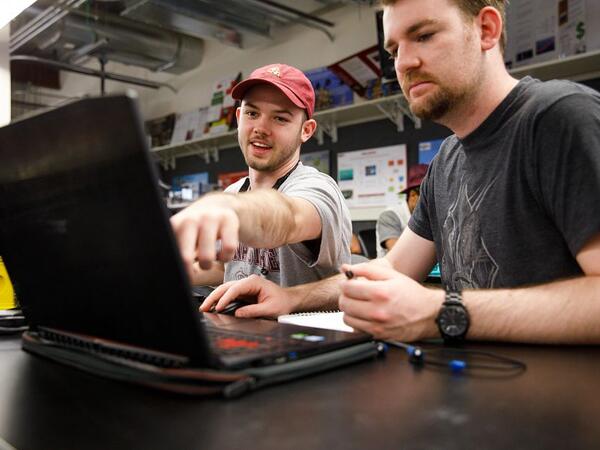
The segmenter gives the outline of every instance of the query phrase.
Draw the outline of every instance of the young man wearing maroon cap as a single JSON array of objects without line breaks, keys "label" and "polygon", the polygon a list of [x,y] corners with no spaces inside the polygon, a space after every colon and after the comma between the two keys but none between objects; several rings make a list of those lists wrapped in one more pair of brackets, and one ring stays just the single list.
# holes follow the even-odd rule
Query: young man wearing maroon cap
[{"label": "young man wearing maroon cap", "polygon": [[[236,113],[238,124],[238,141],[249,170],[249,176],[228,187],[224,193],[208,194],[189,207],[172,217],[171,221],[185,262],[194,284],[213,285],[225,282],[220,289],[225,291],[236,280],[260,278],[284,287],[320,280],[336,273],[340,265],[350,261],[351,220],[340,189],[331,177],[301,163],[299,159],[301,145],[313,135],[317,125],[313,117],[315,97],[311,83],[300,70],[283,64],[272,64],[253,71],[247,79],[235,86],[232,96],[242,102]],[[240,308],[236,315],[242,315],[258,305]],[[206,311],[214,305],[208,298],[203,306]]]},{"label": "young man wearing maroon cap", "polygon": [[406,227],[411,215],[416,207],[420,194],[420,186],[422,181],[426,174],[428,165],[424,164],[417,164],[409,168],[407,186],[399,193],[406,195],[406,201],[399,204],[388,207],[379,215],[376,225],[376,231],[377,253],[378,257],[383,257],[391,249]]},{"label": "young man wearing maroon cap", "polygon": [[[409,341],[440,337],[453,344],[468,339],[539,343],[600,344],[600,93],[568,81],[515,80],[505,69],[503,54],[505,45],[504,0],[384,0],[383,23],[386,49],[394,60],[397,77],[413,114],[445,125],[456,133],[445,140],[422,183],[420,200],[404,233],[387,256],[366,264],[341,267],[354,279],[346,280],[341,276],[304,286],[276,290],[266,285],[252,287],[260,299],[285,298],[299,310],[322,295],[321,302],[343,310],[345,323],[378,337]],[[430,271],[437,257],[440,261],[442,282],[447,291],[428,289],[419,283]]]}]

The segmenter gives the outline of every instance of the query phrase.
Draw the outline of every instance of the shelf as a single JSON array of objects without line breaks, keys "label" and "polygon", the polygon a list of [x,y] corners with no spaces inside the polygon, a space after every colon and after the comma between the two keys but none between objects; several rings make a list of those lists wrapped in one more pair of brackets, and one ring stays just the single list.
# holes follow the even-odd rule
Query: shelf
[{"label": "shelf", "polygon": [[[360,99],[354,104],[317,112],[313,116],[318,122],[316,138],[321,146],[324,141],[324,134],[329,135],[333,141],[337,142],[337,127],[345,126],[387,118],[396,124],[399,131],[403,130],[404,123],[403,119],[404,115],[409,115],[416,125],[420,128],[420,120],[412,117],[402,93],[390,96],[366,101]],[[176,165],[176,158],[197,155],[204,158],[207,163],[211,160],[218,161],[218,150],[237,146],[237,130],[233,130],[223,134],[204,136],[198,139],[176,144],[152,148],[151,152],[158,158],[165,169],[174,169]]]},{"label": "shelf", "polygon": [[[318,123],[316,138],[321,146],[324,142],[325,135],[329,136],[333,142],[337,142],[337,133],[339,127],[373,121],[387,118],[395,124],[400,133],[404,128],[404,116],[410,117],[415,124],[416,128],[420,128],[422,122],[417,118],[413,117],[408,107],[406,100],[402,94],[396,94],[391,96],[365,101],[360,98],[353,104],[316,112],[314,116]],[[600,49],[562,59],[549,61],[516,68],[509,72],[518,79],[528,75],[544,80],[555,78],[569,79],[578,81],[600,77]],[[237,146],[237,129],[222,134],[204,136],[198,139],[178,144],[152,148],[151,152],[158,158],[165,169],[175,169],[177,158],[195,155],[203,157],[208,164],[211,160],[218,161],[219,157],[219,150]]]},{"label": "shelf", "polygon": [[529,75],[540,80],[559,79],[568,79],[576,81],[586,80],[600,77],[600,50],[593,51],[556,60],[547,61],[516,68],[509,71],[514,77],[519,78]]},{"label": "shelf", "polygon": [[337,130],[339,127],[374,121],[387,118],[395,124],[399,132],[404,131],[404,116],[408,116],[415,124],[416,129],[421,127],[421,120],[413,116],[409,109],[408,104],[402,93],[366,101],[359,98],[358,101],[353,104],[316,112],[314,116],[318,123],[316,140],[322,145],[324,141],[324,134],[329,135],[333,142],[337,142]]},{"label": "shelf", "polygon": [[150,152],[154,154],[161,162],[164,168],[168,170],[169,168],[174,169],[176,165],[175,159],[195,155],[205,158],[207,165],[211,160],[218,161],[219,157],[218,153],[220,149],[234,147],[238,145],[237,136],[237,130],[233,130],[225,133],[212,135],[206,135],[200,138],[181,143],[152,148]]}]

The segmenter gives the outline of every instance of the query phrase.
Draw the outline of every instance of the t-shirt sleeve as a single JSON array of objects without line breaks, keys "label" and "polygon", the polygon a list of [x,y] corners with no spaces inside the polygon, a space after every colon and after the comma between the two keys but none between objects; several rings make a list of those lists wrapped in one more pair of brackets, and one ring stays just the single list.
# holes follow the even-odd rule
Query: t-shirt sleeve
[{"label": "t-shirt sleeve", "polygon": [[376,225],[379,238],[378,246],[385,249],[384,244],[388,239],[399,238],[405,226],[395,212],[391,210],[387,210],[382,212],[378,218]]},{"label": "t-shirt sleeve", "polygon": [[322,230],[317,255],[304,243],[289,244],[288,248],[302,260],[309,268],[318,264],[337,268],[340,264],[350,262],[351,221],[349,212],[338,186],[332,178],[315,170],[296,174],[287,181],[281,188],[281,193],[291,197],[301,198],[310,202],[316,208],[321,220]]},{"label": "t-shirt sleeve", "polygon": [[534,135],[535,143],[535,165],[539,179],[538,189],[541,194],[542,204],[561,232],[572,254],[576,256],[586,242],[600,232],[600,96],[583,93],[577,93],[561,99],[548,108],[538,121]]}]

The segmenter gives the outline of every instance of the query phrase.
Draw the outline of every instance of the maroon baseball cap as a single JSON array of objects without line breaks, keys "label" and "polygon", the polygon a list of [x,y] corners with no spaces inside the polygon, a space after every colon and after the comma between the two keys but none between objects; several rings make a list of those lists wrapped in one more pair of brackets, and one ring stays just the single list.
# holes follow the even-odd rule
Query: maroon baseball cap
[{"label": "maroon baseball cap", "polygon": [[420,186],[427,172],[428,166],[427,164],[417,164],[409,167],[408,172],[408,179],[407,186],[399,193],[406,193],[412,189]]},{"label": "maroon baseball cap", "polygon": [[243,80],[234,87],[231,94],[234,99],[241,100],[249,89],[258,84],[269,84],[279,89],[292,103],[300,108],[305,109],[309,118],[313,116],[315,101],[315,94],[312,84],[302,71],[291,66],[283,64],[271,64],[254,70],[247,79]]}]

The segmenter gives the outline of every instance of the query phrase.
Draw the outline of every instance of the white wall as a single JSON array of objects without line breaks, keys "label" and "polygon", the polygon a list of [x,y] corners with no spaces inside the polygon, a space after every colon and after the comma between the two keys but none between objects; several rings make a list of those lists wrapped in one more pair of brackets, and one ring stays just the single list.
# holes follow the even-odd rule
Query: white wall
[{"label": "white wall", "polygon": [[8,124],[11,119],[11,86],[10,71],[9,48],[9,25],[5,25],[0,31],[0,126]]},{"label": "white wall", "polygon": [[[362,5],[350,4],[320,17],[336,24],[331,30],[336,39],[332,43],[325,34],[317,30],[300,25],[294,25],[284,29],[275,30],[273,42],[259,47],[243,50],[230,47],[211,41],[206,41],[205,54],[201,65],[196,69],[182,75],[156,74],[140,68],[136,68],[114,63],[107,64],[106,70],[171,84],[178,89],[177,95],[165,88],[155,90],[107,81],[107,92],[121,91],[125,88],[133,88],[139,93],[144,117],[148,119],[174,112],[183,112],[209,104],[213,85],[217,80],[240,71],[246,76],[256,67],[276,62],[289,64],[305,70],[328,65],[375,44],[377,40],[375,18],[375,8]],[[62,73],[64,95],[98,94],[100,83],[99,79],[68,73]],[[91,63],[90,67],[98,68],[97,63]]]}]

